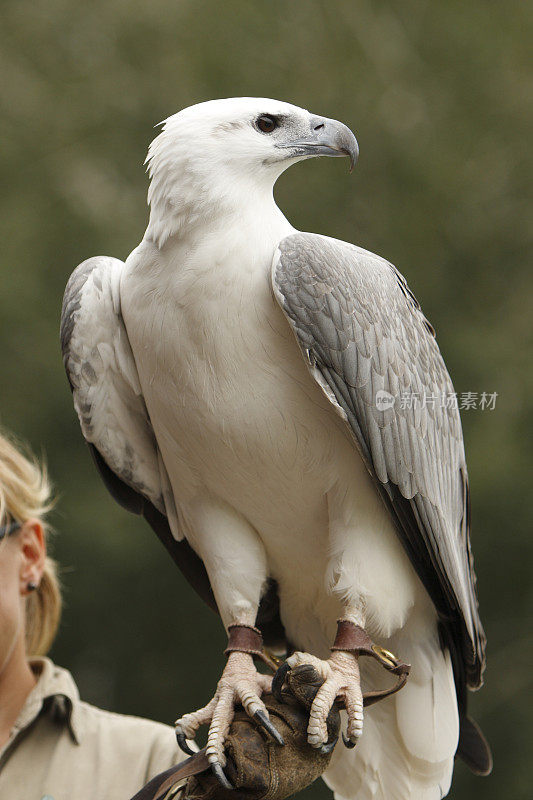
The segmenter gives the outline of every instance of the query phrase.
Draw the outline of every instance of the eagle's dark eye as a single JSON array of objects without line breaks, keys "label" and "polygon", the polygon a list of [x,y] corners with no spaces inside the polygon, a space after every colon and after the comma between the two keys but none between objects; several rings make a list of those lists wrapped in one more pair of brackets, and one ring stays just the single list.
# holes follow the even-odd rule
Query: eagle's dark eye
[{"label": "eagle's dark eye", "polygon": [[259,130],[264,133],[272,133],[279,124],[278,120],[274,117],[266,115],[262,115],[256,120],[256,124]]}]

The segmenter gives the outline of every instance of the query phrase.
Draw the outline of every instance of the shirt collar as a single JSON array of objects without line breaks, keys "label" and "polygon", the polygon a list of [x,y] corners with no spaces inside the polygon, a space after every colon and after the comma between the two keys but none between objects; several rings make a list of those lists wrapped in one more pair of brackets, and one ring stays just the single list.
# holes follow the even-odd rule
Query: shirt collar
[{"label": "shirt collar", "polygon": [[37,680],[36,684],[28,696],[24,705],[15,723],[13,733],[16,734],[30,725],[45,709],[59,721],[67,724],[71,735],[76,743],[80,745],[84,730],[78,690],[69,671],[55,665],[50,659],[43,657],[35,657],[30,659],[29,664]]}]

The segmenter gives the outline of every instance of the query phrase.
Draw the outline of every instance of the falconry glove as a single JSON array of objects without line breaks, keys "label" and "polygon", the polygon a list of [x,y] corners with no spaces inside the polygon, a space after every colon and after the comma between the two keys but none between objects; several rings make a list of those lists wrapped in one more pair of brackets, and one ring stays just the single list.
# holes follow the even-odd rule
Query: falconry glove
[{"label": "falconry glove", "polygon": [[328,745],[320,750],[314,749],[307,743],[307,730],[309,710],[322,681],[315,669],[309,665],[302,665],[287,674],[281,702],[269,693],[263,697],[270,719],[285,742],[281,747],[264,729],[259,727],[243,710],[237,708],[225,745],[226,764],[224,771],[234,789],[224,788],[212,772],[204,750],[153,779],[131,800],[222,800],[281,800],[302,790],[316,780],[326,769],[339,734],[340,720],[338,707],[334,705],[328,716]]}]

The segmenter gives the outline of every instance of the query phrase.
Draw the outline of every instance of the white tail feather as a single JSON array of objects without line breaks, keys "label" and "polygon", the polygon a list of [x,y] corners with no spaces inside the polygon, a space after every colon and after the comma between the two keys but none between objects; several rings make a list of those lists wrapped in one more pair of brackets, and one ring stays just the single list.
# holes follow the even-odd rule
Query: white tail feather
[{"label": "white tail feather", "polygon": [[[336,800],[440,800],[449,792],[459,729],[456,697],[450,658],[441,651],[437,639],[414,639],[405,628],[401,637],[401,656],[413,665],[408,683],[398,694],[371,707],[366,711],[363,735],[357,748],[351,752],[340,745],[336,748],[330,767],[324,775],[325,782],[334,791]],[[378,664],[367,665],[365,680],[366,685],[383,686],[387,678]],[[391,640],[390,647],[394,651],[394,644]]]},{"label": "white tail feather", "polygon": [[445,761],[455,754],[459,733],[459,722],[456,695],[451,660],[448,652],[444,653],[435,642],[417,642],[412,644],[407,637],[402,639],[402,646],[410,651],[409,656],[412,660],[412,669],[405,691],[398,694],[396,702],[396,710],[398,727],[406,748],[413,757],[432,763],[439,763]]}]

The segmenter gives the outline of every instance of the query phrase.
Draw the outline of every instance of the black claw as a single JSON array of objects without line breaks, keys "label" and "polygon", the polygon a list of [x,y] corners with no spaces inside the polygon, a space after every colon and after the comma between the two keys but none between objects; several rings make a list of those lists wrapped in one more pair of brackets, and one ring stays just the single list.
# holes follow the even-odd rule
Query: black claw
[{"label": "black claw", "polygon": [[351,749],[355,748],[357,742],[353,742],[349,739],[345,737],[344,733],[342,734],[343,742],[346,748]]},{"label": "black claw", "polygon": [[281,747],[285,745],[284,739],[278,731],[273,724],[262,710],[257,710],[253,716],[257,721],[274,739]]},{"label": "black claw", "polygon": [[291,669],[288,663],[284,662],[278,669],[275,674],[272,680],[272,693],[279,702],[283,704],[284,702],[282,695],[282,688],[287,674]]},{"label": "black claw", "polygon": [[185,734],[181,732],[176,731],[176,737],[178,745],[182,751],[191,756],[196,754],[189,746],[187,742]]},{"label": "black claw", "polygon": [[213,773],[221,785],[226,789],[233,790],[234,788],[233,786],[227,778],[222,768],[219,763],[211,763],[211,769]]},{"label": "black claw", "polygon": [[319,750],[320,753],[325,755],[330,754],[333,750],[337,742],[339,737],[337,736],[330,742],[328,742],[321,746]]}]

